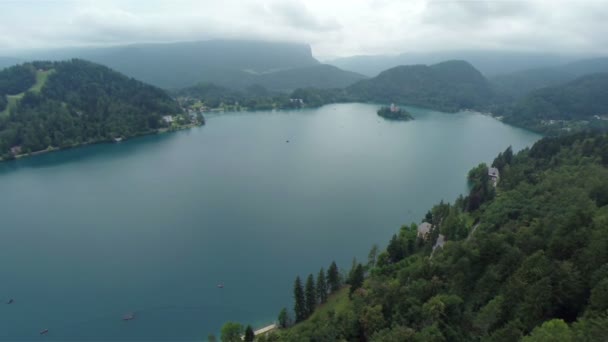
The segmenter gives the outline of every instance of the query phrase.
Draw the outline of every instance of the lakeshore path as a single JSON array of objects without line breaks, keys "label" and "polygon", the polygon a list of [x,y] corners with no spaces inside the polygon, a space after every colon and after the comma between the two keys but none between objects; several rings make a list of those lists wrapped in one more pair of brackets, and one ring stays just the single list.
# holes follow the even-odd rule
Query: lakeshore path
[{"label": "lakeshore path", "polygon": [[272,325],[267,326],[263,328],[259,329],[253,332],[255,336],[262,334],[264,334],[273,330],[277,328],[277,326],[276,324],[272,324]]}]

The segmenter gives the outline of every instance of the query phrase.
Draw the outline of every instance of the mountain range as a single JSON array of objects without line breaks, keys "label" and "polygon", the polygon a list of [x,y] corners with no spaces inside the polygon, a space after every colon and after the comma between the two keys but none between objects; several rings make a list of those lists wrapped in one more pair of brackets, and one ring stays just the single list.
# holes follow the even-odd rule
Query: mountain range
[{"label": "mountain range", "polygon": [[337,66],[342,69],[356,72],[371,77],[377,76],[380,72],[400,65],[433,64],[448,60],[466,60],[487,77],[523,70],[542,67],[555,66],[577,60],[583,57],[565,56],[542,53],[532,53],[497,51],[445,51],[441,52],[420,53],[414,52],[392,55],[363,55],[327,60],[326,63]]},{"label": "mountain range", "polygon": [[258,83],[271,90],[282,91],[290,91],[300,87],[334,88],[348,85],[366,77],[353,72],[344,71],[332,66],[322,64],[313,57],[310,46],[305,44],[278,42],[235,40],[209,40],[211,41],[147,44],[138,44],[122,46],[87,48],[77,48],[30,51],[21,58],[28,60],[64,60],[72,58],[79,58],[105,65],[126,75],[165,89],[183,88],[200,83],[215,83],[222,86],[238,89],[244,88]]},{"label": "mountain range", "polygon": [[596,58],[592,59],[585,59],[551,67],[522,70],[511,73],[494,76],[490,80],[492,84],[498,93],[505,97],[507,101],[520,98],[532,91],[546,87],[554,86],[568,82],[587,74],[602,72],[608,72],[608,58]]},{"label": "mountain range", "polygon": [[468,108],[480,108],[489,102],[493,95],[490,85],[483,75],[469,63],[464,61],[454,60],[431,65],[418,65],[400,66],[384,71],[374,78],[363,80],[347,88],[348,93],[358,100],[387,103],[393,102],[437,109],[447,111],[455,111]]}]

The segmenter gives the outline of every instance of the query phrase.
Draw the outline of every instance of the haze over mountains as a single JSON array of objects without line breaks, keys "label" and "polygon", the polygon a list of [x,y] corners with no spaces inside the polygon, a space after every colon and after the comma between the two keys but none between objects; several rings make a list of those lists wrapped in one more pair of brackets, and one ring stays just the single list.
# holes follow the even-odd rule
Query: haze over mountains
[{"label": "haze over mountains", "polygon": [[532,91],[546,87],[559,85],[573,80],[584,75],[601,72],[608,72],[608,58],[595,58],[580,60],[557,66],[522,70],[510,73],[495,76],[490,79],[492,83],[498,92],[508,97],[508,100],[520,98]]},{"label": "haze over mountains", "polygon": [[430,52],[426,53],[408,52],[397,55],[364,55],[333,59],[325,62],[343,69],[360,73],[370,77],[374,77],[384,70],[400,65],[433,64],[449,60],[466,60],[486,76],[490,76],[534,68],[552,66],[562,64],[582,58],[569,56],[543,53],[534,53],[499,51],[444,51],[442,52]]},{"label": "haze over mountains", "polygon": [[212,40],[206,41],[157,44],[140,44],[110,47],[86,48],[75,48],[35,51],[27,53],[24,57],[29,60],[63,60],[73,58],[81,58],[105,65],[127,75],[151,84],[167,89],[188,87],[200,83],[212,83],[237,89],[259,84],[271,90],[290,91],[299,87],[307,87],[330,88],[346,86],[365,77],[353,72],[344,71],[332,66],[322,64],[312,56],[311,47],[306,44],[260,41],[234,40]]},{"label": "haze over mountains", "polygon": [[[394,63],[416,63],[389,68],[372,77],[319,62],[313,55],[309,45],[296,43],[242,40],[211,40],[195,42],[124,45],[126,46],[40,50],[0,59],[0,67],[30,60],[62,60],[80,58],[99,63],[133,78],[200,101],[216,109],[239,108],[244,104],[247,110],[290,108],[289,98],[304,99],[303,107],[313,107],[335,102],[366,102],[406,104],[449,112],[470,109],[502,115],[509,123],[547,133],[547,125],[543,121],[570,120],[584,122],[599,115],[598,125],[603,126],[605,113],[603,104],[593,105],[594,100],[587,95],[599,96],[604,93],[602,81],[575,83],[578,78],[597,73],[608,72],[608,58],[574,60],[570,57],[553,54],[535,54],[483,51],[407,54],[389,58],[385,56],[359,57],[334,61],[337,65],[371,74],[373,70]],[[7,98],[2,101],[12,106],[16,103],[16,98]],[[446,56],[458,55],[459,59],[443,60]],[[571,128],[559,126],[550,130]],[[576,100],[584,97],[588,103]],[[592,80],[603,79],[599,76]]]},{"label": "haze over mountains", "polygon": [[453,60],[440,63],[429,66],[421,65],[399,66],[385,71],[371,79],[361,81],[346,89],[359,100],[368,101],[404,103],[424,107],[428,107],[448,111],[455,111],[465,108],[479,108],[488,102],[493,95],[489,84],[482,74],[466,61]]}]

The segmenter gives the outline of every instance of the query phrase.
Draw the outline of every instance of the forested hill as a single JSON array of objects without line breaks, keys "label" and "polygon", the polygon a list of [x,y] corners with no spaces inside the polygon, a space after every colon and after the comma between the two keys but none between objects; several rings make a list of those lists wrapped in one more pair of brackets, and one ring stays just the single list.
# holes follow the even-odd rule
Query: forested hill
[{"label": "forested hill", "polygon": [[344,87],[364,78],[364,76],[319,63],[312,55],[310,46],[305,44],[282,42],[235,40],[211,40],[207,41],[171,43],[144,44],[110,47],[64,49],[34,52],[30,58],[50,60],[60,60],[77,57],[105,65],[129,76],[166,89],[175,89],[187,87],[202,83],[212,83],[231,88],[240,89],[256,84],[260,84],[271,90],[290,91],[300,87],[314,87],[321,88]]},{"label": "forested hill", "polygon": [[0,71],[0,157],[5,158],[17,154],[39,151],[49,148],[59,148],[149,133],[165,126],[161,116],[182,113],[179,105],[162,90],[127,77],[106,67],[81,60],[72,60],[63,62],[34,62],[12,67]]},{"label": "forested hill", "polygon": [[504,107],[495,114],[503,115],[506,122],[543,131],[557,125],[559,120],[576,121],[589,121],[599,128],[608,126],[608,73],[598,73],[585,76],[559,86],[544,88],[533,92],[511,105]]},{"label": "forested hill", "polygon": [[448,61],[429,66],[423,65],[400,66],[384,71],[374,78],[361,81],[347,88],[347,92],[355,98],[361,100],[388,103],[392,102],[432,108],[447,111],[455,111],[468,108],[479,108],[488,104],[492,97],[492,90],[484,76],[470,64],[464,61]]},{"label": "forested hill", "polygon": [[510,101],[514,99],[518,99],[538,89],[560,85],[574,80],[580,77],[590,74],[608,72],[608,58],[594,58],[581,60],[558,66],[524,70],[494,76],[490,80],[496,91],[500,96],[502,101]]},{"label": "forested hill", "polygon": [[[501,171],[496,190],[488,176],[488,167],[482,164],[469,174],[472,189],[469,196],[457,199],[454,204],[440,203],[430,210],[423,220],[433,225],[429,234],[422,238],[417,235],[416,224],[402,227],[390,240],[387,248],[377,256],[370,252],[370,260],[364,264],[367,276],[364,282],[352,277],[359,272],[348,272],[352,294],[330,310],[321,307],[312,318],[260,341],[465,341],[605,341],[608,333],[608,134],[589,133],[540,140],[533,147],[515,155],[508,149],[496,158],[493,165]],[[433,248],[440,233],[447,240],[442,247]]]}]

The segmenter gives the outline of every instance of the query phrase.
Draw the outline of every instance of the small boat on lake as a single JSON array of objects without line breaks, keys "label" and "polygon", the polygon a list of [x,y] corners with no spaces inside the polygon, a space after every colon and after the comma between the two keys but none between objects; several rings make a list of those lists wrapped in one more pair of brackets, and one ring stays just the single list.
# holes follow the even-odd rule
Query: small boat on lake
[{"label": "small boat on lake", "polygon": [[6,304],[12,304],[14,301],[12,298],[11,299],[10,298]]},{"label": "small boat on lake", "polygon": [[46,335],[49,331],[49,329],[45,329],[41,331],[40,330],[40,335]]},{"label": "small boat on lake", "polygon": [[221,283],[216,286],[219,288],[224,288],[224,284],[222,283]]},{"label": "small boat on lake", "polygon": [[135,313],[128,313],[124,315],[122,319],[125,321],[129,321],[135,319]]}]

